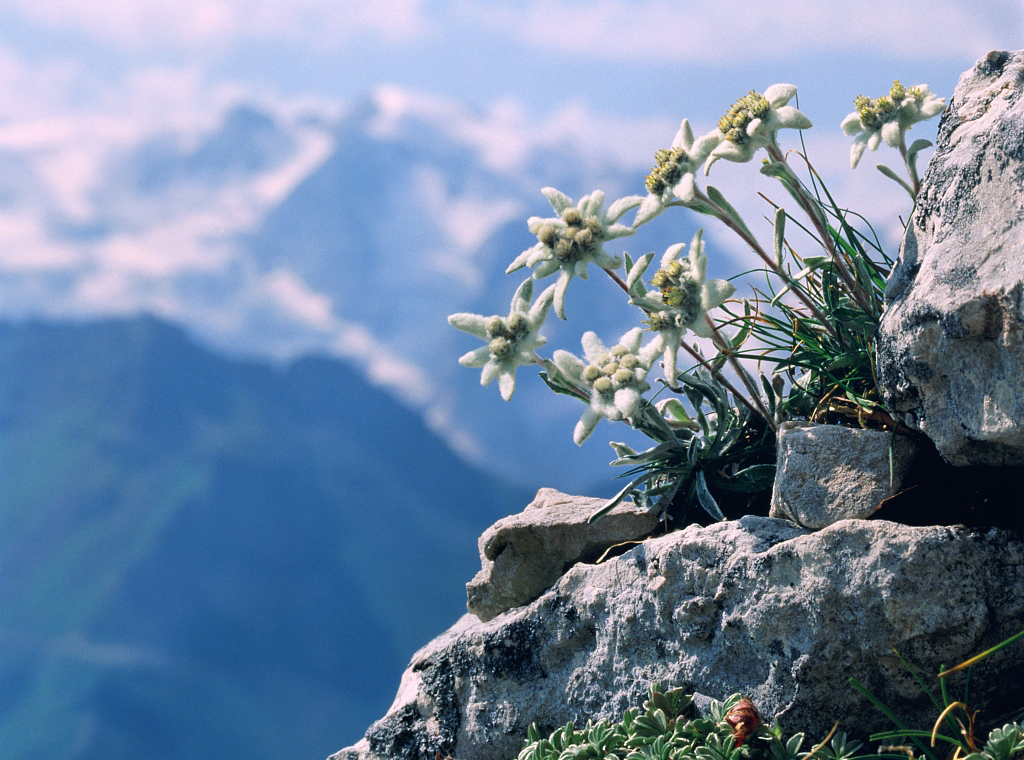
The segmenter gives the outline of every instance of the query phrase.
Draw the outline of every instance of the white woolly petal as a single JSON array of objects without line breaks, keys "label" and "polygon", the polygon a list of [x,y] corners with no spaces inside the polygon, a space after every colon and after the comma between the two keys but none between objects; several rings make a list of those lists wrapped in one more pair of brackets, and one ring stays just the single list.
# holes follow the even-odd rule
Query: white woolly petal
[{"label": "white woolly petal", "polygon": [[632,290],[633,285],[641,278],[648,268],[653,258],[654,253],[649,253],[643,255],[637,260],[627,274],[626,283],[627,289]]},{"label": "white woolly petal", "polygon": [[724,140],[711,152],[708,162],[705,167],[706,171],[713,162],[712,159],[717,159],[721,158],[735,162],[745,162],[750,160],[755,150],[751,147],[755,140],[750,140],[743,146],[738,145],[732,141]]},{"label": "white woolly petal", "polygon": [[583,216],[594,215],[600,217],[601,211],[605,197],[605,193],[601,190],[597,190],[582,198],[579,204],[579,210]]},{"label": "white woolly petal", "polygon": [[643,196],[634,195],[618,199],[609,207],[606,213],[606,220],[609,222],[614,222],[627,212],[632,209],[637,207],[645,200]]},{"label": "white woolly petal", "polygon": [[593,252],[592,258],[597,265],[604,269],[616,270],[623,265],[623,259],[616,256],[612,256],[603,251],[603,249],[598,249]]},{"label": "white woolly petal", "polygon": [[620,339],[619,343],[627,348],[630,353],[636,354],[642,341],[643,333],[643,328],[637,327],[626,332]]},{"label": "white woolly petal", "polygon": [[515,379],[514,370],[505,369],[499,373],[498,378],[500,394],[505,401],[509,401],[515,389]]},{"label": "white woolly petal", "polygon": [[649,221],[659,215],[665,207],[660,197],[650,193],[641,203],[633,222],[633,228],[637,227]]},{"label": "white woolly petal", "polygon": [[621,388],[614,393],[614,405],[623,417],[633,417],[637,411],[642,401],[642,397],[638,390],[634,388]]},{"label": "white woolly petal", "polygon": [[702,289],[702,308],[706,311],[719,307],[724,304],[726,300],[732,296],[736,289],[732,283],[722,279],[713,279],[704,282]]},{"label": "white woolly petal", "polygon": [[713,333],[710,327],[707,323],[702,309],[702,313],[698,315],[694,322],[688,327],[692,332],[699,337],[706,338],[713,338]]},{"label": "white woolly petal", "polygon": [[530,308],[528,315],[528,321],[532,331],[536,331],[541,325],[545,321],[547,313],[553,301],[555,289],[555,285],[550,285],[540,294],[535,302]]},{"label": "white woolly petal", "polygon": [[714,149],[724,138],[721,132],[716,129],[700,137],[696,142],[690,151],[690,158],[696,165],[704,162]]},{"label": "white woolly petal", "polygon": [[941,112],[945,107],[945,98],[938,98],[934,96],[930,96],[923,101],[920,107],[922,117],[925,119],[931,118]]},{"label": "white woolly petal", "polygon": [[876,130],[871,132],[867,139],[867,147],[871,149],[872,151],[876,150],[879,145],[881,140],[881,136],[880,131]]},{"label": "white woolly petal", "polygon": [[574,382],[579,384],[583,384],[583,374],[586,364],[576,356],[562,349],[558,349],[553,354],[553,360],[556,366],[563,374]]},{"label": "white woolly petal", "polygon": [[668,247],[662,257],[660,264],[660,268],[664,268],[677,258],[679,254],[685,247],[685,243],[677,243]]},{"label": "white woolly petal", "polygon": [[768,101],[772,108],[778,108],[785,105],[791,99],[795,96],[797,89],[795,85],[779,83],[771,86],[765,90],[764,97]]},{"label": "white woolly petal", "polygon": [[631,227],[621,224],[613,224],[605,229],[604,234],[605,238],[610,240],[611,239],[628,236],[635,234],[635,230]]},{"label": "white woolly petal", "polygon": [[485,364],[481,376],[481,385],[486,386],[490,384],[498,375],[501,370],[501,364],[497,361],[492,359]]},{"label": "white woolly petal", "polygon": [[546,187],[541,190],[543,195],[547,198],[556,212],[560,215],[566,209],[574,206],[574,204],[568,196],[554,188],[550,187]]},{"label": "white woolly petal", "polygon": [[664,376],[670,387],[676,389],[679,387],[677,377],[677,355],[681,341],[682,334],[682,330],[673,330],[671,331],[666,331],[665,338],[664,365]]},{"label": "white woolly petal", "polygon": [[601,417],[601,415],[589,408],[583,414],[574,429],[573,440],[577,445],[581,445],[592,433]]},{"label": "white woolly petal", "polygon": [[458,363],[463,366],[476,368],[484,366],[490,360],[490,350],[487,344],[465,354],[458,359]]},{"label": "white woolly petal", "polygon": [[486,340],[488,339],[486,328],[487,318],[480,315],[465,313],[457,313],[449,316],[448,321],[451,326],[468,333],[476,337]]},{"label": "white woolly petal", "polygon": [[563,267],[555,284],[555,289],[553,303],[556,313],[560,318],[565,319],[564,302],[567,287],[572,277],[572,273]]},{"label": "white woolly petal", "polygon": [[678,183],[671,189],[674,196],[684,203],[690,203],[694,200],[696,187],[695,186],[695,179],[692,172],[685,172]]},{"label": "white woolly petal", "polygon": [[773,111],[771,121],[773,122],[772,126],[778,125],[778,128],[784,128],[807,129],[813,127],[812,123],[807,116],[797,109],[789,106],[784,106]]},{"label": "white woolly petal", "polygon": [[880,131],[882,139],[891,147],[899,147],[902,137],[902,130],[899,124],[895,121],[890,121],[883,124]]},{"label": "white woolly petal", "polygon": [[850,157],[851,169],[855,169],[857,166],[867,146],[867,138],[866,134],[861,134],[851,147],[851,153]]},{"label": "white woolly petal", "polygon": [[506,274],[510,274],[513,272],[526,266],[531,256],[536,251],[536,246],[522,252],[519,256],[516,257],[506,270]]},{"label": "white woolly petal", "polygon": [[649,370],[658,356],[664,352],[665,341],[663,335],[660,331],[654,337],[648,345],[641,348],[637,356],[645,370]]},{"label": "white woolly petal", "polygon": [[553,273],[561,268],[561,262],[554,258],[549,258],[538,263],[535,267],[533,277],[536,279],[541,279]]},{"label": "white woolly petal", "polygon": [[689,259],[691,266],[698,281],[702,282],[706,276],[707,258],[704,252],[704,244],[702,240],[702,228],[698,228],[692,239],[689,255]]},{"label": "white woolly petal", "polygon": [[860,119],[859,113],[855,111],[844,118],[840,125],[843,130],[845,135],[851,136],[860,132],[863,131],[864,127]]},{"label": "white woolly petal", "polygon": [[673,149],[682,147],[688,151],[692,147],[694,140],[693,132],[688,119],[683,119],[679,128],[671,144]]},{"label": "white woolly petal", "polygon": [[518,287],[513,296],[510,306],[510,312],[526,312],[529,308],[529,303],[533,293],[533,282],[532,278],[526,278]]},{"label": "white woolly petal", "polygon": [[581,342],[587,361],[594,362],[600,355],[608,353],[608,349],[594,331],[586,331],[581,338]]}]

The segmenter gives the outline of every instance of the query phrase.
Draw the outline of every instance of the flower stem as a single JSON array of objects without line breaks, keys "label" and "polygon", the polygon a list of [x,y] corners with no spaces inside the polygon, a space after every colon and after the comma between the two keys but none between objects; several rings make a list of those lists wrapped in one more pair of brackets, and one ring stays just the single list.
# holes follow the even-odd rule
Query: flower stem
[{"label": "flower stem", "polygon": [[838,273],[849,289],[850,294],[865,312],[872,313],[861,292],[861,288],[849,270],[845,260],[837,249],[831,234],[816,211],[820,206],[817,200],[810,196],[803,184],[789,166],[785,155],[778,146],[773,144],[768,146],[767,150],[772,159],[784,165],[793,181],[789,185],[795,192],[795,197],[804,212],[815,226],[822,244],[832,260]]},{"label": "flower stem", "polygon": [[766,263],[770,270],[782,279],[786,284],[791,286],[792,291],[804,304],[828,333],[834,338],[838,339],[838,335],[830,322],[810,298],[789,275],[779,268],[774,260],[748,232],[733,221],[729,215],[701,191],[697,189],[695,193],[695,198],[715,210],[715,216],[744,240],[761,259]]},{"label": "flower stem", "polygon": [[719,351],[725,354],[729,363],[740,378],[749,393],[751,398],[758,407],[757,411],[761,415],[772,430],[776,430],[776,425],[772,416],[761,401],[760,395],[754,385],[749,373],[739,362],[732,353],[732,348],[722,336],[711,318],[705,314],[705,320],[712,333],[712,339]]}]

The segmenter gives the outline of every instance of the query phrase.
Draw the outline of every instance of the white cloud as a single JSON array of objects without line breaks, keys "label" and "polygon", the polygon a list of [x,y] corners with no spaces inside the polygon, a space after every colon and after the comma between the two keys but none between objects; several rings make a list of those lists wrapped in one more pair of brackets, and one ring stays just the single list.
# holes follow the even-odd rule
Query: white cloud
[{"label": "white cloud", "polygon": [[72,30],[128,50],[176,49],[212,51],[242,40],[265,42],[285,41],[331,49],[359,34],[371,33],[395,42],[404,42],[423,34],[429,25],[420,0],[376,0],[372,3],[361,0],[108,0],[104,2],[89,0],[53,0],[43,3],[32,0],[6,0],[5,5],[32,22],[51,29]]},{"label": "white cloud", "polygon": [[798,52],[853,52],[924,57],[975,57],[993,47],[1016,47],[1023,13],[1018,2],[995,2],[982,5],[954,0],[917,0],[897,4],[883,0],[850,0],[840,3],[805,0],[766,3],[761,0],[735,0],[726,6],[718,2],[658,0],[638,3],[625,0],[605,0],[583,3],[572,0],[541,0],[497,6],[477,0],[465,0],[462,11],[480,23],[514,35],[532,45],[549,50],[593,57],[658,62],[726,63],[732,65],[791,56]]},{"label": "white cloud", "polygon": [[679,124],[660,117],[621,116],[597,112],[579,102],[567,102],[551,113],[542,116],[532,112],[519,101],[509,98],[498,99],[482,110],[475,110],[454,99],[390,86],[381,86],[374,91],[373,98],[377,111],[369,129],[376,138],[385,139],[399,135],[405,120],[418,119],[437,125],[456,139],[476,150],[484,167],[499,173],[519,172],[531,158],[544,149],[571,149],[583,164],[600,165],[604,169],[633,169],[650,166],[655,146],[663,146],[671,141]]}]

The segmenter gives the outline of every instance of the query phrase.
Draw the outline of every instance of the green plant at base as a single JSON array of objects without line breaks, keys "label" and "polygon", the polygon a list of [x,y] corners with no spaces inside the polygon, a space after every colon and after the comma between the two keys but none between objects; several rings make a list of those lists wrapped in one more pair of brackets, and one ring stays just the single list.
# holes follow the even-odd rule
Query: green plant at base
[{"label": "green plant at base", "polygon": [[[899,749],[911,760],[915,760],[913,749],[906,744],[911,741],[928,760],[941,760],[948,755],[941,755],[935,751],[936,743],[940,741],[949,746],[953,760],[1014,760],[1024,755],[1024,727],[1017,721],[995,727],[990,731],[985,743],[981,744],[976,732],[978,713],[969,709],[970,668],[1000,650],[1024,638],[1023,630],[987,650],[952,668],[941,667],[938,676],[940,687],[939,698],[935,695],[899,653],[894,652],[940,713],[932,728],[926,731],[908,728],[892,709],[854,678],[849,679],[850,685],[892,721],[897,726],[896,730],[871,734],[871,741],[889,741],[889,749]],[[967,669],[967,676],[960,701],[951,699],[946,680],[947,676]],[[944,726],[949,733],[939,733]]]},{"label": "green plant at base", "polygon": [[1024,727],[1015,722],[992,730],[983,746],[966,733],[961,740],[937,733],[937,725],[948,718],[948,709],[931,731],[902,730],[871,735],[871,741],[886,741],[873,753],[860,753],[864,743],[849,737],[836,726],[820,743],[808,750],[802,750],[806,736],[800,732],[787,737],[776,720],[771,726],[764,725],[751,702],[735,693],[722,702],[712,700],[706,716],[695,717],[692,697],[680,689],[665,691],[656,683],[650,686],[642,710],[629,708],[618,723],[589,721],[583,729],[577,730],[571,722],[544,736],[535,723],[529,727],[525,744],[517,760],[862,760],[883,758],[887,760],[914,760],[913,750],[905,745],[908,739],[918,741],[929,760],[941,760],[922,740],[937,738],[967,752],[956,754],[956,760],[1018,760],[1024,753]]},{"label": "green plant at base", "polygon": [[[482,382],[497,376],[504,399],[511,397],[517,365],[537,363],[549,388],[587,404],[572,437],[582,445],[602,419],[625,423],[649,436],[655,445],[641,453],[617,443],[615,466],[628,466],[626,487],[592,516],[595,520],[626,498],[682,525],[704,513],[716,520],[726,519],[721,503],[741,494],[739,511],[772,484],[774,430],[786,419],[806,419],[898,431],[900,425],[882,405],[874,371],[874,337],[882,311],[884,286],[892,263],[868,224],[869,235],[858,228],[865,220],[837,204],[802,151],[783,152],[777,137],[781,129],[810,129],[811,121],[789,102],[796,97],[796,86],[776,83],[761,93],[751,91],[731,106],[713,131],[697,139],[685,119],[668,149],[656,151],[656,164],[645,182],[646,196],[628,196],[605,206],[603,191],[584,196],[578,203],[551,187],[542,191],[558,216],[529,218],[528,228],[538,241],[514,259],[507,272],[532,267],[534,280],[558,273],[557,282],[529,307],[529,295],[515,299],[508,318],[460,314],[450,317],[451,324],[489,342],[459,360],[468,366],[483,367]],[[647,285],[643,279],[656,254],[614,256],[604,251],[603,244],[629,235],[676,206],[711,217],[735,233],[762,260],[766,285],[741,302],[733,300],[734,282],[707,278],[707,257],[700,229],[682,259],[683,243],[668,247]],[[549,360],[535,351],[546,342],[537,332],[550,304],[564,320],[566,291],[572,279],[587,279],[590,263],[606,273],[644,317],[609,350],[593,331],[583,334],[585,360],[558,349]],[[883,99],[856,98],[857,111],[842,122],[845,133],[856,136],[852,156],[883,141],[901,150],[909,182],[882,168],[915,198],[920,186],[915,161],[926,140],[906,148],[905,133],[915,123],[935,116],[944,104],[923,85],[907,89],[897,81]],[[705,177],[718,160],[745,163],[763,149],[762,174],[779,182],[795,204],[796,215],[775,203],[772,253],[765,250],[738,212],[714,186],[699,187],[696,174],[703,164]],[[815,249],[813,255],[797,253],[786,229],[805,232]],[[808,171],[803,182],[789,161],[794,154]],[[695,362],[686,370],[677,365],[680,350]],[[690,334],[711,343],[702,347],[686,340]],[[522,337],[507,325],[513,319],[522,324]],[[635,208],[631,226],[618,221]],[[653,377],[660,356],[663,377]]]}]

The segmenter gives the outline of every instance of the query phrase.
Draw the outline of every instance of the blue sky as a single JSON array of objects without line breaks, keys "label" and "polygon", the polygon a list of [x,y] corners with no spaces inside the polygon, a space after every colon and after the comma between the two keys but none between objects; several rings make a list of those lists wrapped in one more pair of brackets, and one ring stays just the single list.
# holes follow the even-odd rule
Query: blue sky
[{"label": "blue sky", "polygon": [[195,110],[224,98],[251,96],[345,102],[383,83],[459,98],[483,106],[510,99],[541,115],[574,101],[598,113],[632,117],[710,116],[728,106],[736,92],[789,80],[801,87],[804,108],[834,120],[860,90],[875,91],[895,76],[949,90],[960,72],[992,47],[1017,48],[1024,33],[1022,3],[1002,0],[979,3],[943,0],[905,2],[792,0],[770,3],[735,0],[730,3],[650,1],[496,0],[359,0],[50,0],[5,0],[0,3],[0,86],[7,120],[21,113],[105,109],[110,113],[157,108],[137,91],[161,76],[178,81],[177,98],[192,97]]},{"label": "blue sky", "polygon": [[[736,97],[781,81],[798,85],[800,107],[815,123],[806,133],[808,151],[833,192],[874,221],[893,250],[910,201],[870,167],[877,160],[894,163],[884,147],[850,172],[849,143],[838,127],[857,94],[881,95],[896,77],[949,97],[960,74],[990,50],[1024,48],[1024,2],[1010,1],[913,0],[671,2],[667,0],[453,0],[16,0],[0,0],[0,314],[67,316],[153,312],[218,337],[221,346],[255,340],[274,319],[294,343],[237,347],[282,356],[312,348],[368,362],[368,375],[421,405],[438,396],[424,362],[381,343],[372,326],[351,322],[318,282],[305,281],[292,270],[255,271],[236,243],[331,153],[330,121],[372,93],[383,131],[407,112],[448,127],[491,168],[514,177],[518,162],[539,146],[574,144],[582,161],[635,172],[650,166],[656,149],[668,146],[683,116],[689,118],[698,134],[711,129]],[[156,201],[120,196],[110,186],[111,168],[136,145],[171,134],[188,137],[216,128],[231,105],[254,103],[290,126],[297,146],[287,160],[246,187],[230,185],[189,198],[170,195]],[[469,290],[475,246],[503,221],[546,211],[543,199],[526,209],[520,198],[458,198],[428,181],[422,196],[437,206],[437,226],[449,237],[450,265]],[[711,178],[749,221],[764,215],[756,171],[720,161]],[[743,247],[720,229],[707,230],[713,258],[742,269]],[[936,121],[916,126],[910,137],[934,138]],[[222,300],[200,302],[195,281]],[[446,429],[444,410],[434,409],[434,427]],[[505,309],[507,293],[494,296],[494,309]]]}]

